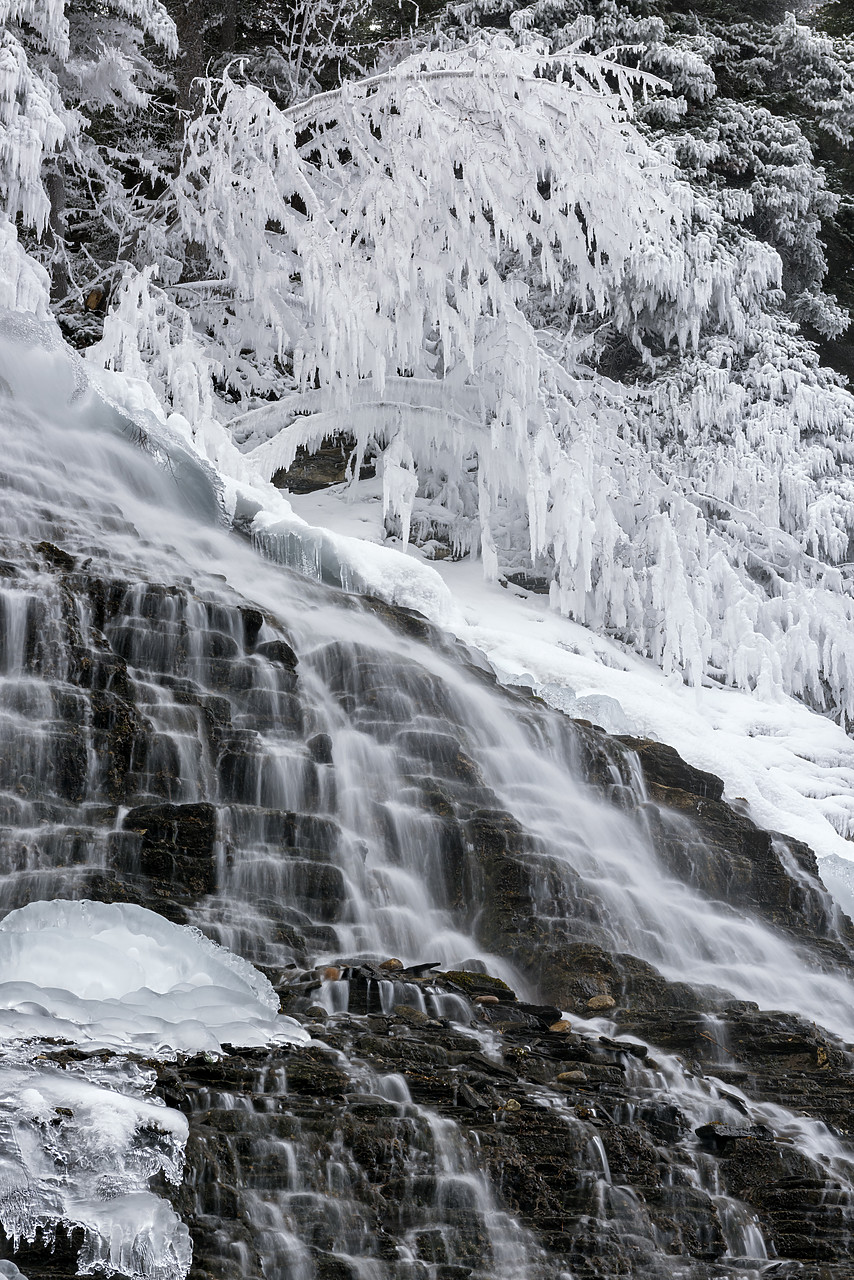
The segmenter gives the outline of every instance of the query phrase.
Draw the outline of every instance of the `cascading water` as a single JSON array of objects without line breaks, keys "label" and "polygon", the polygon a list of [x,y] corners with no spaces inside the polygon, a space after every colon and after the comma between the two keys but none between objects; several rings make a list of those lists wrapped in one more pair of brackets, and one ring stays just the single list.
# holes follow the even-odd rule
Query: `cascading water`
[{"label": "cascading water", "polygon": [[[768,1142],[763,1125],[783,1134],[782,1169],[795,1150],[799,1178],[833,1226],[837,1261],[851,1220],[852,1158],[844,1136],[739,1087],[749,1076],[728,1042],[760,1010],[782,1010],[830,1029],[824,1056],[843,1055],[831,1035],[854,1040],[847,928],[808,870],[790,882],[810,924],[799,941],[789,919],[704,894],[701,875],[681,880],[653,844],[649,804],[625,751],[598,738],[599,769],[617,804],[580,778],[592,739],[526,697],[499,689],[473,656],[412,617],[335,590],[274,563],[227,527],[213,474],[174,442],[135,439],[133,425],[87,390],[33,328],[6,329],[18,386],[50,383],[35,409],[21,392],[0,402],[0,913],[54,898],[136,903],[193,926],[261,968],[312,1032],[317,1076],[293,1092],[289,1065],[243,1056],[235,1072],[195,1063],[212,1081],[190,1088],[179,1072],[171,1087],[190,1116],[189,1171],[179,1200],[202,1258],[224,1257],[222,1275],[423,1280],[524,1275],[718,1277],[813,1275],[778,1249],[774,1260],[754,1211],[740,1200],[729,1144]],[[547,1030],[591,955],[599,965],[584,996],[607,1011],[621,994],[606,961],[658,985],[711,1050],[689,1067],[642,1061],[643,1018],[630,1004],[613,1025],[580,1023],[573,1032]],[[574,1169],[560,1212],[540,1217],[526,1207],[543,1158],[523,1155],[513,1116],[523,1113]],[[532,1002],[548,986],[553,1012],[520,1003],[516,1026],[490,1031],[491,1004],[474,1004],[463,975],[489,971]],[[682,818],[668,817],[668,834],[700,864],[704,854]],[[624,1128],[642,1123],[653,1137],[630,1159]],[[717,1122],[742,1131],[704,1143],[694,1131]],[[395,982],[377,966],[387,956],[414,968]],[[102,1265],[126,1274],[160,1274],[116,1259]],[[453,1117],[462,1097],[473,1118],[466,1130]],[[381,1155],[362,1132],[370,1113]],[[574,1100],[576,1088],[596,1091],[590,1106]],[[632,1052],[611,1037],[633,1030]],[[453,974],[431,986],[430,965]],[[388,1070],[392,1048],[407,1069]]]}]

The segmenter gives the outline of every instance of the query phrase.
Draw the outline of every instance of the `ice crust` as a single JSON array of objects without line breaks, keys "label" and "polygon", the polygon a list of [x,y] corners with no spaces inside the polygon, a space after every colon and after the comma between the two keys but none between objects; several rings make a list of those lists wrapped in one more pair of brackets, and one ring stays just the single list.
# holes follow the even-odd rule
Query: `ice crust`
[{"label": "ice crust", "polygon": [[[153,1095],[154,1073],[140,1069],[127,1055],[173,1056],[175,1052],[219,1052],[224,1043],[245,1046],[310,1039],[298,1024],[277,1014],[278,1000],[269,981],[249,963],[204,937],[198,930],[178,926],[139,906],[88,902],[36,902],[10,913],[0,924],[0,1132],[0,1226],[13,1241],[33,1241],[39,1231],[49,1245],[60,1226],[83,1229],[83,1243],[77,1259],[80,1273],[117,1274],[135,1280],[184,1280],[193,1257],[189,1232],[166,1200],[149,1190],[149,1179],[158,1174],[180,1183],[189,1124],[180,1113],[165,1106]],[[51,1039],[89,1050],[112,1049],[113,1055],[45,1066],[45,1041]],[[2,1280],[16,1280],[16,1272],[1,1272]]]},{"label": "ice crust", "polygon": [[132,1048],[145,1053],[219,1051],[224,1043],[245,1046],[308,1041],[308,1035],[293,1019],[277,1016],[278,1000],[268,980],[247,962],[207,939],[195,929],[178,926],[141,907],[125,904],[56,901],[33,903],[9,914],[0,924],[0,1041],[53,1037],[91,1048]]},{"label": "ice crust", "polygon": [[[84,1231],[77,1265],[81,1274],[97,1271],[118,1274],[138,1280],[183,1280],[189,1269],[193,1252],[189,1232],[169,1203],[149,1190],[149,1179],[160,1172],[173,1184],[181,1181],[188,1126],[185,1117],[151,1097],[152,1075],[116,1060],[94,1071],[85,1063],[63,1069],[24,1063],[0,1066],[0,1225],[13,1242],[33,1241],[39,1231],[49,1245],[60,1226]],[[10,1280],[15,1280],[15,1272],[3,1273]]]}]

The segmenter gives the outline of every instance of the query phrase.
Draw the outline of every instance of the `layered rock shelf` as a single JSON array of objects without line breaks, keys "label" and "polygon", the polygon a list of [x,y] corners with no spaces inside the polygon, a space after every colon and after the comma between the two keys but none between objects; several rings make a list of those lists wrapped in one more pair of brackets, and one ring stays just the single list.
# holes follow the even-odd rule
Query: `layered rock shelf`
[{"label": "layered rock shelf", "polygon": [[[202,572],[152,580],[143,556],[117,566],[112,542],[139,538],[121,512],[46,511],[42,497],[3,527],[0,587],[0,903],[3,911],[51,897],[134,903],[201,930],[253,962],[275,985],[283,1010],[311,1031],[311,1044],[146,1061],[163,1099],[191,1122],[185,1182],[167,1192],[192,1233],[197,1280],[460,1280],[507,1277],[848,1280],[854,1215],[854,1075],[845,1026],[854,960],[854,930],[824,890],[810,849],[757,828],[716,778],[691,768],[664,744],[616,737],[553,712],[523,691],[502,689],[481,659],[412,613],[268,569],[283,597],[275,609]],[[2,1237],[2,1252],[32,1280],[76,1273],[80,1239],[73,1230],[52,1240]],[[42,1057],[59,1065],[84,1061],[81,1049],[47,1043]]]}]

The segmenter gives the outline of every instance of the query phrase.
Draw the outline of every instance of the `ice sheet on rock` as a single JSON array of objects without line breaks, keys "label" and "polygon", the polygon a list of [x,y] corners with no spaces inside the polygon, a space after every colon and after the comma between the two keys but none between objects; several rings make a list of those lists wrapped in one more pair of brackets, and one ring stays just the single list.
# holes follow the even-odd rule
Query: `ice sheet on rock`
[{"label": "ice sheet on rock", "polygon": [[419,611],[442,625],[452,625],[457,616],[449,591],[435,570],[422,561],[409,558],[392,549],[310,525],[291,512],[287,514],[260,510],[252,522],[252,534],[258,546],[270,557],[298,570],[360,594],[376,595],[394,605]]},{"label": "ice sheet on rock", "polygon": [[503,682],[512,685],[527,687],[549,704],[575,719],[587,720],[611,734],[631,734],[632,727],[618,700],[605,694],[589,694],[580,696],[572,689],[554,682],[541,684],[530,673],[526,672],[519,676],[511,676]]},{"label": "ice sheet on rock", "polygon": [[5,1260],[0,1260],[0,1277],[6,1280],[28,1280],[13,1262]]},{"label": "ice sheet on rock", "polygon": [[[0,1066],[0,1225],[14,1244],[34,1240],[38,1231],[49,1245],[60,1226],[83,1229],[83,1242],[78,1258],[78,1271],[116,1273],[137,1280],[183,1280],[191,1264],[192,1246],[188,1230],[168,1202],[149,1190],[149,1179],[160,1173],[175,1185],[181,1180],[188,1129],[186,1118],[151,1096],[152,1078],[129,1064],[115,1061],[96,1070],[97,1081],[83,1077],[90,1064],[65,1069],[24,1064]],[[0,1273],[14,1280],[20,1272]]]},{"label": "ice sheet on rock", "polygon": [[270,983],[251,964],[207,939],[195,929],[178,926],[141,907],[124,904],[55,901],[33,903],[8,915],[0,924],[0,1041],[56,1037],[89,1047],[132,1048],[152,1054],[171,1049],[186,1052],[219,1051],[222,1045],[259,1046],[274,1042],[304,1042],[310,1037],[295,1021],[277,1015],[278,1000]]},{"label": "ice sheet on rock", "polygon": [[[121,402],[110,394],[113,384],[108,377],[93,378],[91,368],[65,344],[57,325],[49,319],[40,322],[35,316],[5,309],[2,305],[3,292],[0,288],[0,391],[30,411],[52,418],[59,412],[67,426],[100,431],[145,444],[146,453],[175,484],[187,509],[206,524],[221,519],[221,483],[212,466],[193,449],[188,449],[179,434],[154,413],[153,396],[146,397],[132,381],[122,387]],[[4,264],[3,243],[0,239],[0,273]],[[126,482],[132,486],[132,477],[127,475]]]}]

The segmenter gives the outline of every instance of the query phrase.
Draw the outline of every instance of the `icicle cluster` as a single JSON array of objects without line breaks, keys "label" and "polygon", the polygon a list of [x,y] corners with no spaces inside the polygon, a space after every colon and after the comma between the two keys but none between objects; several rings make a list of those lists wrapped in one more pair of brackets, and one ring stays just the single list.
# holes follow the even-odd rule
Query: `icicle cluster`
[{"label": "icicle cluster", "polygon": [[24,222],[42,233],[47,225],[50,204],[42,183],[42,165],[45,157],[57,151],[65,140],[66,124],[55,77],[38,75],[29,64],[24,48],[11,30],[0,30],[0,202],[7,216],[12,219],[20,214]]},{"label": "icicle cluster", "polygon": [[[109,0],[94,6],[75,0],[0,0],[0,217],[20,221],[42,238],[49,227],[52,254],[64,257],[62,241],[66,172],[97,183],[101,203],[107,208],[122,182],[104,163],[87,129],[84,114],[109,109],[123,114],[145,106],[150,99],[142,86],[158,77],[142,48],[145,37],[149,37],[172,53],[177,53],[176,29],[161,0]],[[46,180],[49,165],[61,198],[51,201]]]},{"label": "icicle cluster", "polygon": [[[535,39],[499,37],[407,59],[390,73],[280,111],[262,91],[225,78],[190,129],[175,205],[182,235],[205,252],[197,276],[167,291],[176,309],[164,327],[165,301],[131,272],[101,352],[116,367],[136,370],[134,348],[148,352],[157,380],[191,421],[211,412],[203,394],[181,389],[180,371],[191,359],[245,396],[277,386],[280,397],[232,423],[250,472],[268,478],[332,434],[355,437],[354,477],[368,449],[380,455],[387,523],[404,541],[443,542],[456,555],[478,548],[489,576],[520,569],[549,579],[554,605],[588,626],[606,630],[692,682],[712,678],[770,691],[779,687],[848,718],[854,716],[852,609],[845,568],[854,520],[852,402],[779,309],[782,279],[798,280],[785,251],[805,225],[816,254],[803,275],[805,295],[822,271],[816,216],[823,188],[798,135],[773,137],[767,113],[719,112],[708,129],[653,146],[630,121],[632,93],[659,89],[574,46],[553,57]],[[670,68],[685,95],[700,103],[712,95],[699,46],[670,51]],[[741,147],[757,178],[741,192],[715,180],[715,162]],[[605,376],[608,357],[633,367],[631,382]],[[204,333],[204,354],[176,359],[175,352]],[[764,242],[750,228],[771,213],[777,219]]]}]

